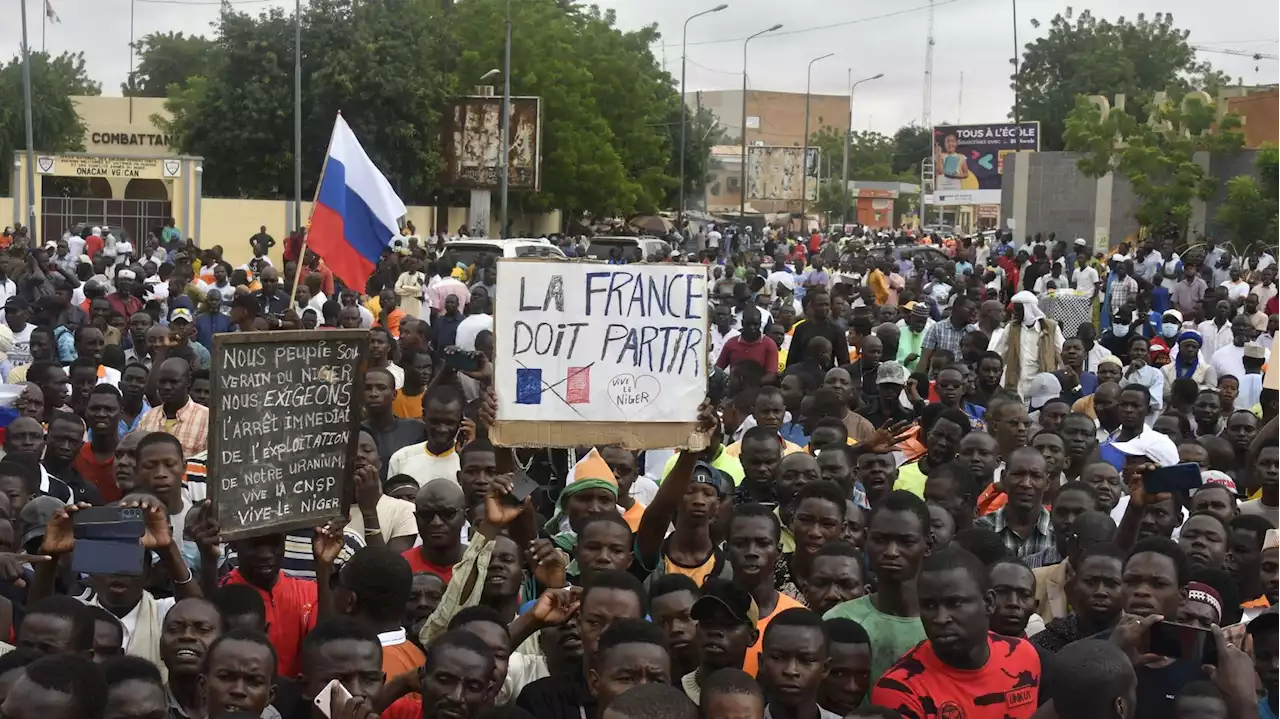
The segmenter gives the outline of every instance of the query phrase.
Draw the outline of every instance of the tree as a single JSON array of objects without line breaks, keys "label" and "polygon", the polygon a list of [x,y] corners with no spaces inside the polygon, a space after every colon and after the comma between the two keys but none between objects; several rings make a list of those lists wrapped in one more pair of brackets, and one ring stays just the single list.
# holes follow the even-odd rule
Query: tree
[{"label": "tree", "polygon": [[[707,108],[696,109],[690,108],[686,114],[685,167],[685,208],[693,208],[699,204],[696,200],[704,195],[712,166],[710,148],[724,142],[725,131],[719,124],[713,112]],[[679,153],[680,117],[678,107],[669,123],[673,150],[667,172],[673,177],[678,179],[676,185],[668,194],[663,205],[673,208],[679,208]]]},{"label": "tree", "polygon": [[1068,118],[1064,139],[1068,150],[1084,153],[1077,165],[1086,176],[1100,177],[1112,171],[1126,178],[1140,201],[1135,217],[1142,226],[1161,236],[1185,237],[1194,199],[1208,200],[1216,191],[1218,182],[1193,158],[1196,152],[1222,153],[1237,149],[1244,144],[1239,115],[1227,114],[1215,125],[1214,105],[1204,105],[1199,99],[1176,97],[1153,107],[1150,119],[1144,123],[1125,111],[1113,110],[1104,118],[1098,106],[1081,97]]},{"label": "tree", "polygon": [[[442,19],[430,4],[407,0],[385,0],[375,3],[346,0],[312,0],[302,14],[303,197],[310,197],[316,189],[335,115],[339,110],[361,139],[362,145],[406,202],[430,202],[442,163],[439,151],[439,112],[453,91],[452,81],[441,72],[438,64]],[[218,24],[212,64],[207,74],[170,85],[167,106],[174,118],[161,125],[182,152],[205,157],[204,188],[209,195],[275,197],[293,195],[294,19],[277,8],[256,17],[224,9]]]},{"label": "tree", "polygon": [[[91,81],[85,72],[83,54],[63,54],[55,57],[43,52],[30,52],[33,138],[35,149],[42,152],[83,151],[86,128],[80,118],[70,97],[74,95],[99,94],[100,87]],[[0,158],[12,159],[15,151],[26,150],[22,58],[16,58],[0,68]],[[11,172],[0,172],[0,194],[10,193]]]},{"label": "tree", "polygon": [[[877,181],[911,181],[903,173],[894,171],[893,166],[895,144],[893,139],[880,133],[869,131],[854,131],[850,138],[848,175],[850,180]],[[821,149],[823,161],[832,163],[833,175],[842,175],[844,162],[843,133],[835,127],[825,125],[810,136],[809,145]]]},{"label": "tree", "polygon": [[1063,150],[1066,117],[1075,106],[1077,96],[1093,94],[1114,95],[1122,92],[1126,97],[1127,109],[1139,117],[1147,114],[1146,106],[1157,91],[1213,90],[1229,80],[1206,63],[1200,63],[1188,41],[1189,31],[1176,28],[1172,14],[1157,13],[1152,21],[1140,13],[1134,22],[1121,17],[1113,22],[1095,17],[1088,9],[1076,16],[1070,8],[1052,19],[1044,36],[1026,45],[1017,74],[1011,78],[1018,100],[1017,112],[1008,117],[1040,122],[1040,150]]},{"label": "tree", "polygon": [[911,177],[908,182],[918,183],[920,176],[920,165],[923,159],[932,155],[933,149],[932,129],[913,123],[900,127],[894,136],[894,146],[891,164],[893,173]]},{"label": "tree", "polygon": [[1280,169],[1280,153],[1274,145],[1261,148],[1255,159],[1256,177],[1252,175],[1242,175],[1231,178],[1227,183],[1225,201],[1218,207],[1214,218],[1228,233],[1239,253],[1244,254],[1250,246],[1275,247],[1278,241],[1277,220],[1280,215],[1280,206],[1277,199],[1280,194],[1280,184],[1277,180]]},{"label": "tree", "polygon": [[206,75],[216,65],[218,45],[215,41],[201,36],[187,36],[181,32],[149,33],[132,45],[139,58],[138,64],[126,82],[120,86],[124,96],[167,97],[171,84],[185,90],[191,77]]}]

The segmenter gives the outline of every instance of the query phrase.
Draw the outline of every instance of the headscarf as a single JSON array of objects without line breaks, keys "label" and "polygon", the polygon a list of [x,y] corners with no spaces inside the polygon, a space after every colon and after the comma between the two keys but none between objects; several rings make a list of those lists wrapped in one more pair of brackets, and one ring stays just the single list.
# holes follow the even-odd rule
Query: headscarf
[{"label": "headscarf", "polygon": [[576,532],[571,528],[560,532],[561,523],[568,516],[565,507],[568,499],[576,493],[589,489],[605,489],[614,495],[615,499],[618,493],[618,484],[613,471],[594,448],[575,465],[571,473],[570,480],[557,499],[556,511],[543,528],[551,535],[554,544],[572,556],[577,540]]},{"label": "headscarf", "polygon": [[[1175,360],[1175,378],[1192,378],[1198,369],[1200,357],[1198,352],[1195,362],[1189,366],[1185,365],[1182,361]],[[1192,340],[1202,347],[1203,343],[1203,337],[1199,332],[1192,330],[1185,330],[1178,335],[1177,340],[1179,344],[1185,340]],[[1179,359],[1186,356],[1179,352]]]},{"label": "headscarf", "polygon": [[1011,297],[1011,302],[1022,306],[1024,311],[1023,325],[1029,327],[1033,326],[1035,322],[1045,317],[1044,312],[1038,307],[1038,300],[1032,292],[1024,290],[1018,292]]}]

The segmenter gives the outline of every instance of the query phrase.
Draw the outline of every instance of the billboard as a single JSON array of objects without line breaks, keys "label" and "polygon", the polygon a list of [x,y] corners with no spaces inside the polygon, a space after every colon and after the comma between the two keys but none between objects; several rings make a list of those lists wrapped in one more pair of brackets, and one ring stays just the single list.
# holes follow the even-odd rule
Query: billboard
[{"label": "billboard", "polygon": [[943,126],[933,127],[934,149],[934,194],[926,200],[930,205],[959,205],[1000,204],[1004,155],[1018,150],[1038,151],[1039,123],[1034,121],[1021,123],[1020,139],[1013,123]]},{"label": "billboard", "polygon": [[816,201],[818,194],[818,183],[819,149],[808,148],[808,162],[802,167],[803,147],[766,146],[753,146],[747,148],[747,200],[787,200],[798,201],[802,199],[802,172],[808,175],[807,186],[804,191],[806,201]]},{"label": "billboard", "polygon": [[[445,186],[495,190],[500,187],[501,167],[501,97],[467,96],[455,100],[446,111],[444,120],[444,175],[441,181]],[[508,189],[537,191],[540,187],[541,135],[540,97],[510,97],[510,108]]]}]

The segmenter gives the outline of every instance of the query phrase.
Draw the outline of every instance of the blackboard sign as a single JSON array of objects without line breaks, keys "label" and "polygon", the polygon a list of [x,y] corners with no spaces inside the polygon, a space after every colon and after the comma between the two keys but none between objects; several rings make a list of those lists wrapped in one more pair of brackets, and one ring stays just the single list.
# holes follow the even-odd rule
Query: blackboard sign
[{"label": "blackboard sign", "polygon": [[209,449],[209,494],[214,503],[223,538],[229,540],[320,525],[331,519],[344,518],[343,488],[352,478],[363,392],[367,330],[320,330],[228,333],[214,335],[211,367],[212,383]]}]

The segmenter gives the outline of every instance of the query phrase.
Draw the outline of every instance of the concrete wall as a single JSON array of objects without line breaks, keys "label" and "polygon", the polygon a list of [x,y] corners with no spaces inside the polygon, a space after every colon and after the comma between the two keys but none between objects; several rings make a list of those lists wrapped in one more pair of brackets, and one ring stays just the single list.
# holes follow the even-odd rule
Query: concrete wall
[{"label": "concrete wall", "polygon": [[[758,142],[767,145],[804,146],[805,93],[796,93],[747,90],[747,117],[759,117],[759,127],[746,129],[748,144]],[[742,125],[742,90],[723,90],[686,93],[686,102],[690,108],[696,108],[700,94],[702,107],[712,111],[729,137],[739,138]],[[847,95],[821,95],[813,94],[809,96],[810,110],[809,134],[827,125],[846,131],[849,126],[849,100]]]},{"label": "concrete wall", "polygon": [[[1140,229],[1134,215],[1140,202],[1126,178],[1113,175],[1097,179],[1085,177],[1076,167],[1079,154],[1063,152],[1038,152],[1006,156],[1001,208],[1002,228],[1007,217],[1015,220],[1016,236],[1022,237],[1055,232],[1061,237],[1085,237],[1099,250],[1134,238]],[[1215,198],[1193,207],[1193,221],[1189,229],[1193,236],[1216,231],[1215,212],[1225,198],[1227,180],[1237,175],[1257,173],[1253,166],[1257,150],[1244,150],[1225,156],[1213,157],[1209,162],[1209,172],[1221,182]]]}]

